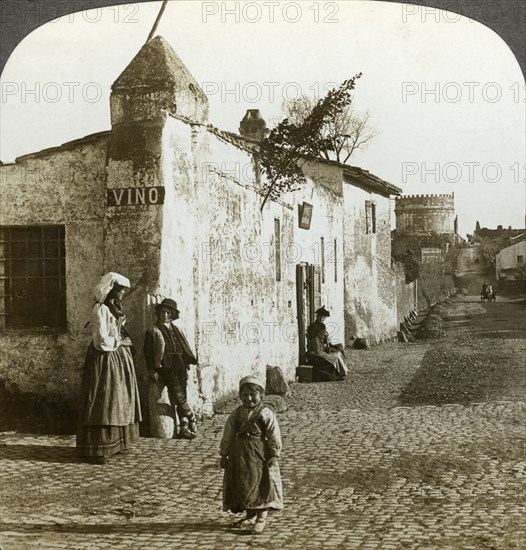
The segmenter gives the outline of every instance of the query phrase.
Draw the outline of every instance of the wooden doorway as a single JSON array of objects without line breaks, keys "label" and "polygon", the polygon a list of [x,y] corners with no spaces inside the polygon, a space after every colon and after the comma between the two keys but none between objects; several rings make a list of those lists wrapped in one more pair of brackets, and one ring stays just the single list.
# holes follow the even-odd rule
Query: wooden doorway
[{"label": "wooden doorway", "polygon": [[299,360],[300,364],[306,364],[306,360],[307,338],[306,334],[308,326],[315,320],[315,312],[321,305],[321,266],[304,263],[301,263],[296,265],[296,283],[297,305],[298,332],[299,338]]}]

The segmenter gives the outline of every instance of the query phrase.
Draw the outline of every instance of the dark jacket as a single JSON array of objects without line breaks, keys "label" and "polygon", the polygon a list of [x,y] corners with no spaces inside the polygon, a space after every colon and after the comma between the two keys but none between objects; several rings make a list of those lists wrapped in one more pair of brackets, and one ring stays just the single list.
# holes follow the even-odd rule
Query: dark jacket
[{"label": "dark jacket", "polygon": [[192,364],[197,364],[197,360],[186,338],[179,328],[172,323],[172,335],[169,334],[169,329],[161,323],[156,323],[152,328],[146,332],[144,346],[144,354],[148,370],[153,371],[174,366],[174,359],[179,363],[187,367]]}]

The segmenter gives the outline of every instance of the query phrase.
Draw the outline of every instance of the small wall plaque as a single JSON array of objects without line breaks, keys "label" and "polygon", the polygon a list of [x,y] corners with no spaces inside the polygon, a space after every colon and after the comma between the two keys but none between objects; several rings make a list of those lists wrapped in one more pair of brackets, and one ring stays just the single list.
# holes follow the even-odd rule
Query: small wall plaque
[{"label": "small wall plaque", "polygon": [[310,229],[312,214],[313,206],[305,202],[302,203],[304,204],[298,205],[299,209],[299,227],[303,229]]}]

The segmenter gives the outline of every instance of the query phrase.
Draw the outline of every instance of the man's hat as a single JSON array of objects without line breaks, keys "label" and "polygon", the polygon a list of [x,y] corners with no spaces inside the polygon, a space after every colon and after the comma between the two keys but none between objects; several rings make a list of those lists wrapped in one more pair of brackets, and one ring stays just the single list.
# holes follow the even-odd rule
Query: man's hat
[{"label": "man's hat", "polygon": [[320,316],[329,317],[330,315],[329,311],[325,309],[324,305],[317,310],[316,309],[315,313]]},{"label": "man's hat", "polygon": [[164,307],[169,309],[173,312],[174,316],[176,316],[180,313],[177,307],[177,303],[173,300],[169,298],[165,298],[163,301],[155,306],[155,311],[158,312],[161,307]]}]

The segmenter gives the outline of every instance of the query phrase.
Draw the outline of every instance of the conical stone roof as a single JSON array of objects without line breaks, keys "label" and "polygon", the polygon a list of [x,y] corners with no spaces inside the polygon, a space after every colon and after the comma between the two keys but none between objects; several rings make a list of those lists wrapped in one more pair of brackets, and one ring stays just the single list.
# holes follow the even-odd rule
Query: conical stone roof
[{"label": "conical stone roof", "polygon": [[208,116],[208,99],[197,82],[176,53],[164,38],[157,36],[145,44],[113,84],[110,100],[112,124],[128,123],[152,119],[162,110],[174,115],[178,115],[200,123],[206,123]]},{"label": "conical stone roof", "polygon": [[145,44],[113,84],[111,89],[115,92],[123,89],[140,88],[147,88],[152,91],[172,88],[187,90],[191,83],[190,89],[197,95],[206,96],[197,82],[173,49],[163,37],[157,36]]}]

